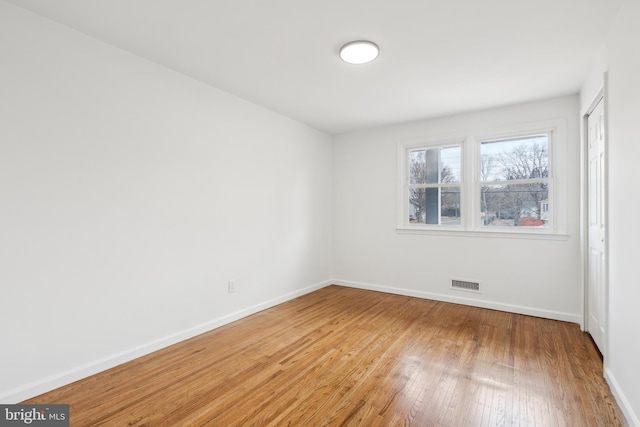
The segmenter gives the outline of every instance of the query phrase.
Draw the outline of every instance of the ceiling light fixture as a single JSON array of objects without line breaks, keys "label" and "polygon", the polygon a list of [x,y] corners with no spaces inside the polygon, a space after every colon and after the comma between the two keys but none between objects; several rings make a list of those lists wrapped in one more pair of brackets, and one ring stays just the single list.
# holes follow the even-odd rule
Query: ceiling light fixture
[{"label": "ceiling light fixture", "polygon": [[346,44],[340,49],[340,58],[344,61],[351,64],[364,64],[375,60],[379,54],[379,48],[374,42],[363,40],[359,40],[357,41],[353,41]]}]

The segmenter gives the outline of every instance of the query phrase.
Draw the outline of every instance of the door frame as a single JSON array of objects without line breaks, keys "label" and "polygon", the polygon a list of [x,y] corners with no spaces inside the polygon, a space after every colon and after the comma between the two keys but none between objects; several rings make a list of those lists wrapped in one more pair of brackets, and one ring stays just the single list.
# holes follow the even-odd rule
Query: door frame
[{"label": "door frame", "polygon": [[604,249],[605,253],[604,294],[604,348],[598,348],[606,362],[609,345],[609,220],[608,206],[609,207],[608,189],[609,161],[608,148],[609,144],[607,92],[607,73],[603,74],[603,84],[592,99],[587,109],[581,113],[581,159],[581,194],[582,198],[581,209],[581,227],[582,243],[581,248],[582,274],[583,278],[582,283],[582,330],[588,332],[588,320],[589,252],[589,168],[589,143],[588,118],[600,101],[603,101],[604,119],[604,137],[605,141],[604,152],[604,173],[602,177],[604,190],[603,200],[605,235]]}]

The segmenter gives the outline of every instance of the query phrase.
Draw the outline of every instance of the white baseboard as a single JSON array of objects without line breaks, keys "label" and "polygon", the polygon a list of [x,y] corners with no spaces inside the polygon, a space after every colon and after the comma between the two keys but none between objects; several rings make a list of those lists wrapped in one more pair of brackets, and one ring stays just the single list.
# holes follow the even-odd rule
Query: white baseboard
[{"label": "white baseboard", "polygon": [[188,329],[172,334],[136,347],[86,364],[70,370],[66,371],[0,394],[0,402],[7,404],[15,404],[95,374],[106,370],[169,346],[196,336],[269,308],[330,285],[333,281],[325,281],[278,297],[206,322]]},{"label": "white baseboard", "polygon": [[[349,287],[454,303],[564,321],[580,323],[580,315],[536,308],[440,294],[336,279],[321,282],[224,316],[136,347],[43,379],[9,391],[0,395],[0,402],[7,404],[17,403],[127,362],[243,318],[332,284]],[[640,420],[634,412],[611,371],[605,367],[604,375],[629,425],[633,427],[640,427]]]},{"label": "white baseboard", "polygon": [[612,392],[626,419],[627,424],[632,427],[640,427],[640,419],[634,411],[625,395],[620,388],[619,384],[612,373],[609,368],[605,366],[604,372],[604,376]]},{"label": "white baseboard", "polygon": [[439,301],[459,304],[502,311],[532,316],[581,324],[582,315],[578,314],[568,313],[518,305],[499,303],[491,301],[453,296],[449,295],[420,291],[409,289],[370,284],[336,279],[332,283],[339,285],[356,288],[376,291]]},{"label": "white baseboard", "polygon": [[580,323],[581,315],[565,313],[535,308],[440,294],[401,288],[377,285],[336,279],[321,282],[224,316],[216,318],[204,323],[136,347],[43,379],[0,394],[0,403],[17,403],[127,362],[219,327],[332,284],[356,288],[454,303],[565,321]]}]

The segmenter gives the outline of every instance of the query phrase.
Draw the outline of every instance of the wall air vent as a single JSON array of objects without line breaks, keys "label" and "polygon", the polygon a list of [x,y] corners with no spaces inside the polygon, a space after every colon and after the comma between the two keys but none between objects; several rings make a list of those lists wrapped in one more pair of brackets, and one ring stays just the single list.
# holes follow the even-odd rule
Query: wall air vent
[{"label": "wall air vent", "polygon": [[479,292],[480,290],[480,284],[477,282],[466,281],[460,280],[452,279],[451,283],[451,287],[454,289]]}]

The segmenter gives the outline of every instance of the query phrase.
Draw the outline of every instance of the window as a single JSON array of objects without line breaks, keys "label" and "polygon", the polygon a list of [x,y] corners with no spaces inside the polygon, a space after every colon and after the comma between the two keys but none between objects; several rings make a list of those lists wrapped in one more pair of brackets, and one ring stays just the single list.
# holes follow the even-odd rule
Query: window
[{"label": "window", "polygon": [[406,180],[407,206],[408,220],[410,224],[460,225],[461,211],[461,184],[462,146],[458,146],[412,148],[407,150],[407,158],[408,164]]},{"label": "window", "polygon": [[564,121],[557,120],[542,123],[514,127],[480,135],[465,135],[451,141],[441,140],[399,145],[399,165],[400,175],[399,188],[398,231],[403,232],[459,232],[518,236],[535,234],[563,236],[566,225],[563,217],[565,180],[558,165],[564,160]]},{"label": "window", "polygon": [[480,142],[479,190],[480,194],[480,223],[487,227],[547,227],[550,216],[549,190],[552,182],[549,158],[550,134],[545,133],[493,140],[484,140]]}]

